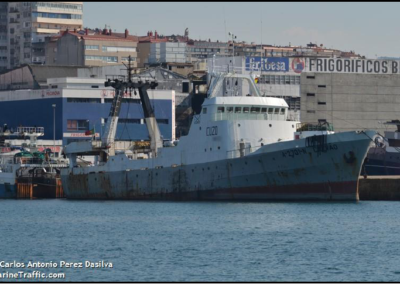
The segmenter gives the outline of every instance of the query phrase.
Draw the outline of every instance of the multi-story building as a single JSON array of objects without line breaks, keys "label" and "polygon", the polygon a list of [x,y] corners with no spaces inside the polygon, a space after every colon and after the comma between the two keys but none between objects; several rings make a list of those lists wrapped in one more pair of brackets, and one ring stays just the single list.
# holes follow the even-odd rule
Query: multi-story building
[{"label": "multi-story building", "polygon": [[8,8],[7,2],[1,2],[0,5],[0,71],[7,69],[8,48],[7,37],[7,30],[8,25],[7,16],[7,6]]},{"label": "multi-story building", "polygon": [[13,68],[25,63],[30,63],[41,64],[45,63],[45,38],[51,35],[56,34],[60,31],[70,29],[81,29],[83,21],[83,2],[6,2],[7,26],[7,68]]},{"label": "multi-story building", "polygon": [[52,65],[87,66],[103,66],[115,64],[121,64],[128,61],[130,55],[133,62],[133,67],[137,67],[137,37],[129,35],[128,29],[122,34],[115,34],[110,30],[104,29],[102,33],[89,34],[87,29],[84,31],[65,31],[58,37],[54,37],[46,42],[46,52],[47,64]]},{"label": "multi-story building", "polygon": [[179,63],[186,63],[186,42],[160,42],[158,43],[151,43],[150,47],[149,64],[160,63],[172,62]]},{"label": "multi-story building", "polygon": [[232,55],[232,49],[228,43],[216,41],[217,42],[208,41],[204,41],[190,40],[187,44],[187,54],[188,62],[195,62],[203,60],[213,56],[214,54],[217,56],[227,56]]},{"label": "multi-story building", "polygon": [[154,64],[158,64],[170,62],[181,63],[187,63],[187,58],[186,54],[187,50],[188,32],[186,28],[185,32],[185,36],[174,35],[170,36],[163,36],[158,34],[156,30],[153,34],[153,32],[148,32],[146,36],[139,37],[139,43],[138,45],[140,62],[138,66],[143,67],[148,66]]}]

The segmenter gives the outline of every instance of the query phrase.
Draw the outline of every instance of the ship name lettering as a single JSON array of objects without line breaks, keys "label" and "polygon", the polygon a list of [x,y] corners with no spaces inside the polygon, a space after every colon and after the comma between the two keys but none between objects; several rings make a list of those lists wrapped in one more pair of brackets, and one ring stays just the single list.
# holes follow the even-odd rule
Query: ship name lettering
[{"label": "ship name lettering", "polygon": [[282,156],[284,157],[288,157],[287,156],[294,158],[293,157],[303,154],[307,154],[307,153],[306,149],[292,149],[290,150],[289,150],[282,152]]}]

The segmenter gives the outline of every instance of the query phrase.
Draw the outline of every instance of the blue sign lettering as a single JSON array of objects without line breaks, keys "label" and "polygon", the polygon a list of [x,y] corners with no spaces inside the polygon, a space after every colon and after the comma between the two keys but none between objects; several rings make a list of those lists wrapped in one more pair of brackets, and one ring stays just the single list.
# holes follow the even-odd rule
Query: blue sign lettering
[{"label": "blue sign lettering", "polygon": [[274,72],[288,72],[289,70],[289,58],[263,57],[246,57],[246,71],[253,71]]}]

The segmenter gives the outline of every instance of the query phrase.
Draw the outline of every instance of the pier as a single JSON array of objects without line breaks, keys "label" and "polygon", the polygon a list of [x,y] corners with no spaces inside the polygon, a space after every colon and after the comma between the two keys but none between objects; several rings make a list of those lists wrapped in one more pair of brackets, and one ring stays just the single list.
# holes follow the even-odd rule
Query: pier
[{"label": "pier", "polygon": [[372,200],[377,201],[400,201],[400,176],[369,176],[366,178],[360,176],[359,183],[359,197],[360,201]]}]

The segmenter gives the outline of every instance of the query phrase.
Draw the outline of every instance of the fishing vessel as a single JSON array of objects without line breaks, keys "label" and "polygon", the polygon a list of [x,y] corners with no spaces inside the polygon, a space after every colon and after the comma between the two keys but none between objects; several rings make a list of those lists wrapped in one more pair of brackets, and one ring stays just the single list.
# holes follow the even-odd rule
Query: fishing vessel
[{"label": "fishing vessel", "polygon": [[[67,166],[66,161],[61,162],[54,158],[49,150],[41,152],[37,146],[37,138],[44,135],[44,127],[18,127],[15,132],[4,127],[0,131],[0,199],[19,198],[37,198],[62,197],[61,181],[58,183],[60,168]],[[11,136],[17,136],[20,138],[29,137],[30,143],[21,147],[9,145],[4,141]]]},{"label": "fishing vessel", "polygon": [[392,120],[384,123],[384,125],[390,126],[389,125],[395,126],[398,128],[394,131],[385,131],[383,136],[377,136],[375,140],[375,145],[369,150],[363,166],[362,168],[361,175],[366,176],[373,176],[400,175],[400,120]]},{"label": "fishing vessel", "polygon": [[[362,163],[376,133],[372,131],[354,131],[330,134],[326,133],[304,137],[295,137],[298,121],[287,120],[288,106],[284,99],[261,96],[253,77],[249,75],[232,73],[219,73],[213,75],[207,97],[202,105],[201,113],[194,116],[187,136],[181,137],[179,141],[162,141],[146,89],[157,87],[156,82],[132,78],[128,69],[128,81],[108,80],[105,85],[114,87],[116,92],[104,134],[100,141],[73,142],[63,148],[70,162],[69,167],[61,170],[61,178],[66,197],[72,199],[144,199],[169,200],[358,200],[358,180]],[[142,104],[150,139],[149,147],[140,149],[134,146],[125,152],[115,152],[114,141],[115,131],[122,93],[138,90]],[[77,157],[95,154],[97,162],[89,166],[78,165]]]}]

